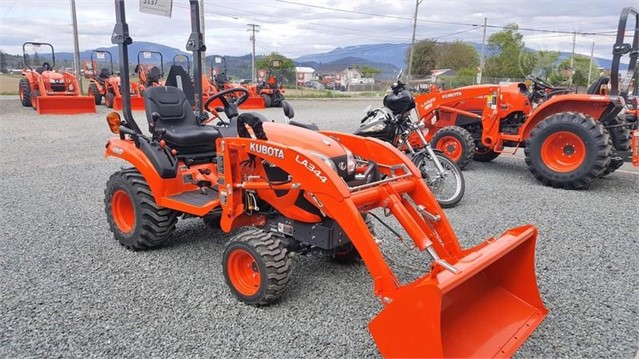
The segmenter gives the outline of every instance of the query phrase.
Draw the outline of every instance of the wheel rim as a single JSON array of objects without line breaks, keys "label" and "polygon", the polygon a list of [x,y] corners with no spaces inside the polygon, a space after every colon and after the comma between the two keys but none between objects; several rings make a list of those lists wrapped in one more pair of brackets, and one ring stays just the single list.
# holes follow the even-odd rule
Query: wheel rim
[{"label": "wheel rim", "polygon": [[443,173],[440,173],[432,158],[425,158],[419,163],[417,165],[427,185],[438,202],[445,204],[455,201],[460,194],[462,189],[461,176],[459,172],[451,162],[438,156],[438,160],[444,171]]},{"label": "wheel rim", "polygon": [[586,151],[584,142],[579,136],[571,132],[565,131],[561,131],[549,135],[544,141],[541,148],[541,157],[544,164],[554,171],[564,173],[571,172],[579,168],[585,160],[586,156]]},{"label": "wheel rim", "polygon": [[259,291],[261,283],[261,278],[259,268],[255,259],[248,251],[239,248],[234,250],[228,255],[227,268],[228,276],[234,288],[241,294],[245,296],[253,296]]},{"label": "wheel rim", "polygon": [[118,190],[113,195],[111,205],[112,216],[117,227],[124,233],[130,233],[133,229],[135,225],[135,210],[132,202],[128,194],[123,190]]},{"label": "wheel rim", "polygon": [[456,162],[461,158],[463,150],[462,143],[456,137],[450,136],[444,136],[437,141],[436,148],[441,151],[445,153],[451,159]]}]

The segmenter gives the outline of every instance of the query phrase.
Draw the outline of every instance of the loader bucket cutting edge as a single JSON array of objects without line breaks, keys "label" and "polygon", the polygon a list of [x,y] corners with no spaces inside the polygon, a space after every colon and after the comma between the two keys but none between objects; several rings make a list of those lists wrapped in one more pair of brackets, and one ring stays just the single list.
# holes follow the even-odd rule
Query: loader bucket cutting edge
[{"label": "loader bucket cutting edge", "polygon": [[96,112],[94,97],[84,96],[39,96],[37,99],[37,110],[38,114],[71,114],[92,113]]},{"label": "loader bucket cutting edge", "polygon": [[[143,111],[145,110],[144,97],[132,96],[130,98],[130,102],[131,110],[134,111]],[[122,97],[115,97],[114,99],[113,110],[114,110],[118,111],[123,109],[122,101]]]},{"label": "loader bucket cutting edge", "polygon": [[391,301],[369,324],[369,329],[382,355],[386,357],[443,357],[448,358],[487,357],[511,357],[549,313],[542,302],[537,285],[534,264],[534,251],[537,232],[531,225],[512,229],[495,240],[490,240],[470,251],[454,265],[459,271],[456,275],[448,271],[442,271],[435,275],[431,273],[397,290]]},{"label": "loader bucket cutting edge", "polygon": [[264,98],[260,96],[251,96],[247,98],[245,102],[240,105],[239,108],[244,110],[259,109],[266,109],[265,105]]}]

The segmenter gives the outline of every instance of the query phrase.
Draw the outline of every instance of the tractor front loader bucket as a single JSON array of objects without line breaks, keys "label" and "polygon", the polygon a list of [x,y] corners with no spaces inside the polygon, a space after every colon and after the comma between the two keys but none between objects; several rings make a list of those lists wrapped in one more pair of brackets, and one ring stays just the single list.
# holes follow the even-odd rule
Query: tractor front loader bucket
[{"label": "tractor front loader bucket", "polygon": [[[130,99],[131,110],[136,111],[144,111],[145,109],[144,98],[139,96],[131,96]],[[122,97],[115,97],[114,100],[113,109],[117,111],[122,110]]]},{"label": "tractor front loader bucket", "polygon": [[542,321],[547,313],[538,292],[534,266],[534,251],[537,232],[531,225],[510,230],[495,240],[489,240],[483,248],[469,253],[454,264],[457,274],[446,271],[435,274],[431,273],[400,289],[395,297],[369,324],[369,329],[382,354],[387,357],[412,357],[479,358],[510,357]]},{"label": "tractor front loader bucket", "polygon": [[244,103],[243,103],[238,107],[241,109],[246,110],[263,109],[267,108],[265,106],[264,98],[261,96],[249,96]]},{"label": "tractor front loader bucket", "polygon": [[96,113],[95,101],[94,97],[86,96],[38,96],[37,99],[37,106],[36,106],[38,114],[71,114],[92,113]]},{"label": "tractor front loader bucket", "polygon": [[[472,248],[463,249],[443,211],[421,178],[419,170],[399,151],[390,144],[375,139],[334,132],[320,131],[347,148],[360,159],[359,165],[364,167],[364,178],[348,185],[327,164],[299,148],[284,146],[278,141],[268,141],[240,138],[218,140],[219,155],[224,159],[224,169],[250,155],[260,158],[290,174],[289,181],[274,189],[292,191],[302,189],[324,215],[335,220],[356,248],[372,277],[375,295],[380,298],[384,308],[368,325],[382,356],[394,358],[416,357],[420,358],[509,357],[516,351],[548,314],[538,290],[534,265],[534,254],[537,232],[535,227],[528,225],[509,230],[497,238],[491,238]],[[381,243],[370,231],[361,214],[377,208],[383,209],[386,215],[395,217],[416,249],[424,255],[424,274],[413,282],[401,283],[386,260]],[[236,204],[242,204],[242,190],[274,190],[271,183],[253,183],[259,179],[244,180],[231,170],[223,174],[226,191],[219,191],[226,198],[221,224],[224,230],[230,229],[233,218],[242,215],[243,211],[234,211]],[[288,218],[295,215],[295,206],[275,200],[272,205]],[[284,124],[263,123],[267,134],[281,126],[280,132],[287,129]]]}]

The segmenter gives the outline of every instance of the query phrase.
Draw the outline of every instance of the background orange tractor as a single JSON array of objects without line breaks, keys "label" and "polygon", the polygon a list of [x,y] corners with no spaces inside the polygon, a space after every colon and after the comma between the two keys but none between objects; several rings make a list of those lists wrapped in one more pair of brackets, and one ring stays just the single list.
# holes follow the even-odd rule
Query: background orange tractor
[{"label": "background orange tractor", "polygon": [[[144,91],[149,136],[143,133],[131,114],[127,96],[124,97],[124,122],[115,111],[107,116],[108,126],[116,136],[107,142],[105,155],[125,160],[131,167],[114,173],[107,182],[105,192],[105,210],[110,229],[121,245],[133,249],[145,249],[158,246],[171,237],[180,216],[217,218],[223,232],[242,227],[252,227],[234,236],[227,242],[222,258],[222,271],[232,294],[248,305],[264,305],[277,301],[284,292],[291,277],[291,254],[323,249],[336,257],[361,258],[372,276],[375,295],[379,297],[384,310],[369,323],[369,329],[382,355],[389,357],[488,357],[512,355],[547,315],[537,287],[534,268],[534,250],[537,230],[529,225],[515,228],[471,248],[463,249],[444,213],[421,178],[419,171],[404,154],[389,144],[375,139],[334,132],[313,131],[301,126],[272,122],[257,113],[239,113],[237,106],[248,97],[248,90],[240,88],[227,89],[211,97],[201,106],[201,50],[205,48],[200,30],[198,0],[190,0],[192,31],[186,49],[193,51],[195,85],[183,78],[178,87],[155,86]],[[395,218],[405,235],[424,256],[424,274],[408,283],[402,283],[386,261],[371,225],[376,207]],[[124,0],[115,0],[118,23],[112,41],[120,46],[122,86],[128,89],[127,44],[132,43],[125,20]],[[226,125],[208,126],[202,115],[217,98],[223,103]],[[185,94],[193,91],[195,109]],[[236,103],[228,101],[226,95],[239,95]]]},{"label": "background orange tractor", "polygon": [[[210,80],[203,72],[202,79],[204,100],[220,91],[240,87],[245,88],[248,92],[248,98],[242,103],[240,108],[245,110],[254,109],[262,109],[266,108],[264,98],[257,94],[257,87],[253,85],[236,84],[231,82],[227,76],[227,72],[226,57],[219,55],[215,55],[211,57],[210,76],[211,74]],[[211,106],[216,107],[222,106],[221,102],[218,100]]]},{"label": "background orange tractor", "polygon": [[[48,43],[26,42],[23,45],[23,56],[25,67],[22,72],[23,78],[19,83],[19,94],[22,105],[26,107],[30,106],[40,114],[72,114],[96,112],[94,101],[92,97],[82,95],[78,81],[72,73],[64,71],[55,71],[55,54],[53,46]],[[51,51],[42,52],[42,48],[47,48]]]},{"label": "background orange tractor", "polygon": [[[100,105],[104,97],[105,106],[118,110],[122,110],[122,96],[120,88],[120,77],[114,73],[113,62],[111,53],[106,50],[94,50],[91,54],[91,63],[95,70],[89,75],[90,85],[89,83],[88,95],[94,97],[96,105]],[[132,110],[144,110],[144,102],[140,90],[139,84],[135,83],[131,83],[131,106]]]},{"label": "background orange tractor", "polygon": [[144,51],[140,51],[137,56],[137,64],[134,71],[138,74],[138,83],[142,92],[147,88],[163,85],[164,69],[163,57],[162,53],[155,51],[150,51],[146,50]]},{"label": "background orange tractor", "polygon": [[[479,161],[491,161],[510,147],[513,153],[520,147],[525,148],[526,163],[529,169],[542,184],[568,189],[586,188],[597,178],[611,173],[621,166],[630,149],[631,142],[630,129],[636,129],[637,123],[632,116],[623,116],[629,87],[639,53],[636,26],[633,45],[623,43],[628,15],[637,13],[634,9],[625,9],[621,16],[618,37],[613,55],[612,80],[603,76],[590,86],[586,94],[575,94],[565,88],[555,88],[539,78],[529,77],[532,87],[523,82],[498,85],[477,85],[419,95],[415,98],[419,116],[429,130],[427,137],[433,144],[463,167],[472,159]],[[618,78],[620,57],[628,53],[631,58],[626,82],[619,84]]]},{"label": "background orange tractor", "polygon": [[255,87],[258,95],[262,96],[266,107],[281,107],[281,103],[285,98],[284,96],[285,90],[277,76],[276,70],[280,70],[280,78],[282,75],[281,69],[282,63],[280,60],[274,59],[269,62],[269,68],[265,79]]}]

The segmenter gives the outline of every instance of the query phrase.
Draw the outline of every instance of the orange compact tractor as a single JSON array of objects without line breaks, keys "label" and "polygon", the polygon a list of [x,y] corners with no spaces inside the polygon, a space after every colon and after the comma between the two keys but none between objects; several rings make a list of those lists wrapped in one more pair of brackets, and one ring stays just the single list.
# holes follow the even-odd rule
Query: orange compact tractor
[{"label": "orange compact tractor", "polygon": [[[94,97],[96,105],[101,105],[103,96],[106,107],[118,110],[122,110],[122,97],[120,89],[120,77],[113,72],[113,64],[111,52],[105,50],[94,50],[91,54],[91,62],[95,71],[89,76],[90,82],[88,91],[88,95]],[[132,110],[144,110],[144,102],[140,90],[139,84],[135,83],[131,83],[131,106]]]},{"label": "orange compact tractor", "polygon": [[[146,89],[151,87],[163,85],[164,69],[163,57],[162,53],[154,51],[140,51],[137,56],[137,64],[134,71],[138,74],[140,88],[142,92]],[[154,59],[159,61],[158,64]]]},{"label": "orange compact tractor", "polygon": [[[180,88],[159,86],[147,89],[144,94],[149,135],[143,134],[131,114],[125,92],[123,118],[114,112],[107,116],[109,127],[117,136],[107,142],[105,155],[127,161],[131,168],[115,172],[107,182],[105,193],[105,209],[110,228],[119,243],[130,249],[144,249],[159,246],[171,236],[179,217],[216,218],[225,233],[240,227],[250,227],[229,240],[223,254],[222,271],[231,292],[242,302],[252,305],[265,305],[279,299],[291,278],[291,254],[315,249],[328,251],[338,258],[361,257],[373,279],[374,292],[383,305],[383,311],[372,320],[369,329],[382,355],[389,357],[506,357],[512,355],[547,315],[537,287],[534,266],[534,250],[537,230],[529,225],[511,229],[472,248],[463,249],[443,211],[422,180],[419,171],[406,156],[389,144],[375,139],[334,132],[312,131],[301,126],[270,122],[257,113],[238,113],[237,105],[246,99],[249,90],[238,88],[222,91],[201,103],[201,50],[205,48],[200,30],[198,0],[190,0],[192,30],[186,49],[193,51],[195,88],[183,92]],[[410,282],[402,284],[386,261],[371,226],[377,207],[396,218],[414,247],[424,254],[424,275]],[[115,0],[117,24],[111,40],[120,46],[123,89],[128,89],[127,46],[131,41],[125,19],[124,0]],[[203,110],[217,99],[223,102],[227,125],[207,126]],[[185,93],[194,91],[195,113]],[[228,102],[226,95],[239,94],[237,102]],[[181,85],[186,90],[191,82],[182,81]],[[290,112],[290,106],[284,102],[282,106]]]},{"label": "orange compact tractor", "polygon": [[[24,78],[20,80],[19,85],[20,100],[23,106],[32,107],[40,114],[75,114],[96,112],[94,101],[92,97],[82,95],[78,82],[74,75],[65,71],[55,71],[55,54],[53,46],[48,43],[25,42],[23,46],[23,57],[26,68],[21,72]],[[44,47],[50,48],[50,53],[43,53],[39,50]]]},{"label": "orange compact tractor", "polygon": [[285,99],[284,95],[285,91],[283,86],[275,73],[276,70],[281,69],[282,65],[281,61],[275,59],[270,61],[269,66],[269,70],[264,80],[257,87],[257,93],[264,98],[265,107],[281,107],[281,102]]},{"label": "orange compact tractor", "polygon": [[[245,102],[239,107],[244,110],[257,109],[265,109],[265,102],[263,97],[257,94],[257,87],[254,85],[243,85],[231,83],[227,76],[227,72],[226,57],[219,55],[214,55],[211,59],[211,81],[203,74],[202,78],[203,84],[203,93],[205,98],[224,90],[241,87],[247,89],[249,94]],[[211,105],[214,107],[222,106],[221,101],[217,100]],[[228,99],[234,101],[233,97]]]},{"label": "orange compact tractor", "polygon": [[[628,152],[631,140],[628,129],[636,127],[636,122],[629,121],[631,117],[618,116],[624,108],[630,77],[620,90],[616,82],[602,77],[590,86],[586,94],[573,94],[568,90],[555,88],[541,79],[530,77],[532,88],[523,83],[471,86],[419,95],[415,99],[419,116],[429,130],[427,138],[440,150],[463,167],[472,159],[479,161],[489,161],[496,158],[509,147],[514,151],[523,146],[528,168],[542,184],[568,189],[586,188],[599,177],[612,173],[623,164],[623,155]],[[619,55],[613,58],[613,80],[618,74],[618,65],[622,52],[632,57],[629,73],[633,73],[638,53],[636,36],[633,45],[622,43],[628,12],[623,12],[621,21],[624,26],[615,48]]]}]

